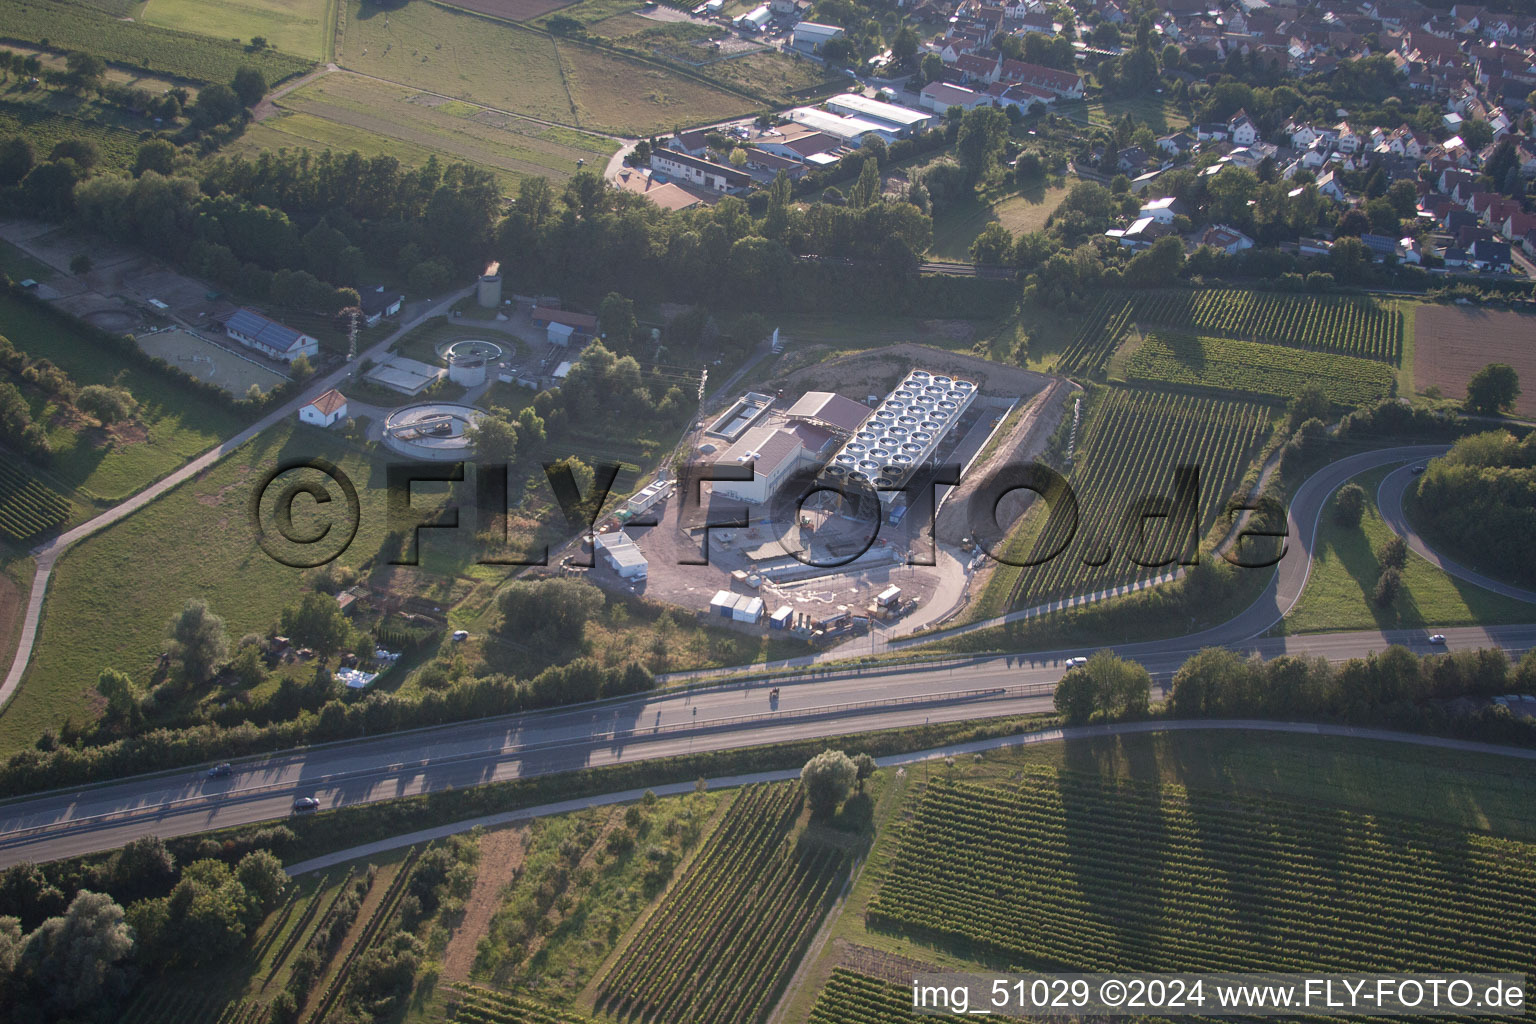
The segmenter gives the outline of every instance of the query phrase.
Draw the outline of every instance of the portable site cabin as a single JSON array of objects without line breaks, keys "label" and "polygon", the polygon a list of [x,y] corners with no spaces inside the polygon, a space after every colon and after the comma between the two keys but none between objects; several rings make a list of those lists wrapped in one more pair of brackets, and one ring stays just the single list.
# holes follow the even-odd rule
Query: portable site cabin
[{"label": "portable site cabin", "polygon": [[732,618],[738,596],[726,590],[719,590],[710,601],[711,614],[726,618]]},{"label": "portable site cabin", "polygon": [[876,599],[877,605],[883,608],[888,608],[896,605],[900,603],[901,591],[900,587],[893,585],[888,587],[879,594]]},{"label": "portable site cabin", "polygon": [[793,606],[785,605],[774,612],[770,618],[770,628],[778,630],[785,630],[790,628],[793,618]]}]

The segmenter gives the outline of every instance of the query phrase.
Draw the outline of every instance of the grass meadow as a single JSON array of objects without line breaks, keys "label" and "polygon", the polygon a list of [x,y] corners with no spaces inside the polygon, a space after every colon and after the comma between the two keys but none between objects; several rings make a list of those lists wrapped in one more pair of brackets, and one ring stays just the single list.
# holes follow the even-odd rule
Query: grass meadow
[{"label": "grass meadow", "polygon": [[611,140],[565,128],[555,128],[458,100],[446,99],[339,71],[323,77],[277,100],[280,114],[250,127],[234,149],[252,152],[286,146],[391,155],[407,164],[421,166],[432,154],[441,159],[460,160],[491,171],[508,187],[531,175],[563,180],[575,172],[578,160],[605,160],[617,147]]},{"label": "grass meadow", "polygon": [[232,39],[247,43],[254,37],[264,37],[272,48],[314,61],[326,59],[329,55],[336,17],[335,0],[149,0],[137,19],[148,24],[223,39]]},{"label": "grass meadow", "polygon": [[1301,597],[1281,626],[1287,634],[1356,629],[1425,629],[1428,633],[1442,627],[1479,624],[1521,623],[1531,621],[1533,606],[1497,595],[1449,575],[1410,551],[1402,576],[1403,588],[1394,603],[1383,610],[1371,600],[1380,568],[1374,551],[1393,535],[1381,519],[1375,501],[1376,492],[1388,469],[1379,469],[1355,478],[1368,495],[1360,527],[1345,527],[1332,520],[1331,505],[1319,524],[1314,564]]},{"label": "grass meadow", "polygon": [[[72,327],[71,318],[50,315],[17,299],[0,295],[0,328],[16,347],[34,358],[46,358],[65,370],[78,385],[122,384],[140,401],[142,430],[119,430],[104,438],[98,428],[55,419],[48,432],[55,454],[46,476],[51,484],[81,491],[85,498],[110,503],[123,499],[245,426],[246,420],[239,414],[183,387],[153,370],[127,361],[119,352],[97,342],[92,336]],[[49,409],[34,409],[34,415],[49,416]]]},{"label": "grass meadow", "polygon": [[1067,194],[1068,188],[1036,189],[1007,196],[990,203],[983,199],[973,197],[958,201],[943,209],[934,218],[930,255],[936,258],[969,262],[971,244],[990,223],[1000,223],[1015,235],[1042,230],[1047,219]]}]

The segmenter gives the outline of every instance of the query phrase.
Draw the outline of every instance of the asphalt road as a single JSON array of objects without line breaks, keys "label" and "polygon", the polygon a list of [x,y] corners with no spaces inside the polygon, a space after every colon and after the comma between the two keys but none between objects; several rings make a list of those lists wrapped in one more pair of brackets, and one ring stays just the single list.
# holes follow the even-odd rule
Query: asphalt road
[{"label": "asphalt road", "polygon": [[[0,868],[24,860],[48,860],[113,848],[142,835],[172,836],[288,816],[295,796],[315,796],[326,809],[446,789],[616,763],[914,725],[1036,712],[1051,708],[1051,690],[1062,672],[1063,653],[1033,656],[999,656],[931,667],[811,675],[793,682],[775,681],[782,694],[774,701],[766,684],[743,684],[686,693],[657,694],[574,709],[497,718],[321,746],[238,764],[232,777],[209,780],[200,770],[141,777],[101,786],[46,794],[0,804]],[[1285,653],[1317,654],[1337,661],[1401,642],[1425,652],[1432,650],[1421,633],[1360,632],[1267,639],[1237,646],[1269,658]],[[1535,626],[1445,629],[1451,648],[1501,646],[1517,654],[1536,645]],[[1126,645],[1155,676],[1164,680],[1202,644],[1171,640],[1161,645]],[[1031,692],[1021,695],[945,697],[958,691],[1028,687]],[[873,702],[864,706],[837,708],[848,702]]]},{"label": "asphalt road", "polygon": [[[0,867],[24,860],[48,860],[113,848],[141,835],[171,836],[287,816],[296,796],[312,796],[329,808],[580,768],[849,733],[1047,710],[1063,659],[1088,651],[1072,650],[1030,655],[992,657],[910,668],[884,666],[861,671],[812,670],[790,680],[775,680],[782,693],[774,700],[766,684],[737,684],[704,690],[653,694],[561,710],[497,718],[336,743],[239,763],[231,777],[209,780],[199,770],[164,774],[0,803]],[[1299,488],[1290,510],[1289,547],[1262,596],[1223,625],[1184,637],[1116,647],[1164,681],[1189,655],[1206,646],[1226,646],[1267,657],[1300,652],[1342,660],[1401,643],[1425,653],[1434,649],[1423,632],[1356,632],[1259,639],[1292,607],[1306,583],[1318,522],[1333,491],[1352,477],[1377,466],[1419,461],[1445,450],[1434,446],[1391,449],[1352,456],[1322,469]],[[1449,647],[1502,647],[1516,655],[1536,646],[1536,626],[1444,628]]]}]

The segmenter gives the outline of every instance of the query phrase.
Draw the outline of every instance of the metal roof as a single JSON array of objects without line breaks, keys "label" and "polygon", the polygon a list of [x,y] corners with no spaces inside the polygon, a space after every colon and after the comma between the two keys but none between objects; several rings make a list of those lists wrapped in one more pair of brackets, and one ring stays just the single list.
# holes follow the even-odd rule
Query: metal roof
[{"label": "metal roof", "polygon": [[278,352],[287,352],[301,342],[305,335],[294,329],[270,319],[248,308],[241,307],[227,319],[225,325],[227,330],[239,333],[262,347]]}]

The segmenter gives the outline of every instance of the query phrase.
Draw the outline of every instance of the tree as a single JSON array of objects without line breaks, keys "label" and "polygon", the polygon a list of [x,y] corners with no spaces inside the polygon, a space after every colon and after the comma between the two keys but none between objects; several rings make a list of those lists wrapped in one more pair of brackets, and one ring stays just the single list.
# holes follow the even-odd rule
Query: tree
[{"label": "tree", "polygon": [[177,152],[176,146],[164,139],[152,139],[140,145],[137,150],[132,172],[134,177],[140,177],[147,171],[153,171],[161,175],[170,175],[174,169]]},{"label": "tree", "polygon": [[1097,701],[1097,692],[1092,678],[1083,666],[1075,666],[1067,671],[1059,681],[1055,689],[1053,702],[1056,710],[1069,724],[1080,724],[1089,720],[1096,709]]},{"label": "tree", "polygon": [[1288,421],[1288,428],[1294,430],[1306,421],[1314,419],[1325,421],[1331,413],[1332,403],[1321,386],[1314,384],[1309,384],[1304,386],[1295,394],[1287,405]]},{"label": "tree", "polygon": [[801,779],[812,814],[819,817],[830,817],[849,794],[858,776],[858,769],[854,762],[845,752],[828,749],[810,759],[802,768]]},{"label": "tree", "polygon": [[1394,534],[1377,548],[1375,552],[1378,564],[1384,569],[1395,569],[1400,571],[1406,566],[1408,549],[1405,541],[1401,537]]},{"label": "tree", "polygon": [[1185,262],[1183,242],[1177,236],[1168,236],[1158,240],[1146,251],[1132,258],[1125,270],[1125,283],[1134,287],[1160,287],[1172,284],[1176,279]]},{"label": "tree", "polygon": [[301,353],[290,363],[290,373],[295,380],[302,382],[311,377],[315,371],[312,363],[307,355]]},{"label": "tree", "polygon": [[97,691],[107,702],[107,713],[110,718],[122,720],[129,717],[137,706],[137,695],[131,678],[127,674],[113,668],[104,668],[99,675],[96,686]]},{"label": "tree", "polygon": [[18,184],[32,169],[36,162],[36,155],[29,139],[19,135],[11,135],[0,139],[0,188]]},{"label": "tree", "polygon": [[1469,152],[1478,153],[1488,146],[1493,140],[1493,130],[1486,120],[1474,118],[1460,125],[1459,133],[1466,145]]},{"label": "tree", "polygon": [[334,597],[318,592],[306,593],[297,605],[289,605],[280,615],[280,627],[295,645],[312,648],[322,660],[349,645],[352,628]]},{"label": "tree", "polygon": [[877,763],[873,757],[867,753],[859,753],[853,757],[859,791],[863,791],[864,782],[873,775],[878,768]]},{"label": "tree", "polygon": [[1358,484],[1348,483],[1339,489],[1333,500],[1334,518],[1339,525],[1353,528],[1359,526],[1363,516],[1366,500],[1365,490]]},{"label": "tree", "polygon": [[264,913],[275,908],[289,885],[288,877],[280,860],[268,850],[262,849],[246,854],[239,862],[235,870],[236,878]]},{"label": "tree", "polygon": [[621,352],[629,346],[638,330],[633,301],[617,292],[609,292],[602,300],[598,308],[598,325],[600,333],[610,349]]},{"label": "tree", "polygon": [[1006,115],[997,107],[981,106],[966,112],[962,117],[956,144],[956,153],[967,172],[967,183],[973,185],[986,177],[992,169],[1005,144],[1010,128]]},{"label": "tree", "polygon": [[61,139],[50,151],[48,159],[55,162],[62,160],[71,160],[82,170],[89,171],[100,162],[100,149],[93,140],[82,138]]},{"label": "tree", "polygon": [[942,78],[946,67],[941,57],[935,53],[929,53],[924,56],[920,64],[919,76],[922,84],[928,84]]},{"label": "tree", "polygon": [[1490,363],[1473,375],[1468,384],[1466,406],[1468,412],[1485,415],[1495,415],[1511,409],[1521,393],[1517,372],[1510,365],[1501,363]]},{"label": "tree", "polygon": [[70,272],[75,275],[83,275],[89,273],[93,265],[91,258],[88,254],[83,252],[72,255],[69,265]]},{"label": "tree", "polygon": [[881,181],[878,162],[874,157],[867,157],[864,161],[858,178],[849,194],[849,206],[854,209],[862,209],[871,205],[879,198],[881,191]]},{"label": "tree", "polygon": [[33,1012],[13,1019],[60,1020],[92,1015],[101,1007],[126,995],[130,981],[125,965],[134,951],[134,935],[125,922],[123,909],[107,895],[80,889],[63,915],[46,920],[23,940],[11,977],[11,1013],[29,1009]]},{"label": "tree", "polygon": [[971,244],[970,255],[975,263],[984,265],[1001,266],[1010,262],[1014,252],[1014,238],[1001,223],[993,222],[988,224]]},{"label": "tree", "polygon": [[247,66],[241,66],[235,73],[230,86],[241,104],[247,108],[253,108],[266,95],[268,84],[261,70]]},{"label": "tree", "polygon": [[508,585],[498,598],[501,620],[497,628],[499,634],[543,652],[570,654],[581,644],[587,622],[603,608],[606,601],[602,591],[584,580],[561,578],[520,580]]},{"label": "tree", "polygon": [[243,108],[240,99],[231,87],[218,83],[214,83],[205,86],[198,92],[193,111],[193,118],[198,127],[204,129],[232,120],[240,114]]},{"label": "tree", "polygon": [[106,72],[106,63],[102,58],[83,52],[72,52],[66,56],[66,67],[71,87],[79,91],[98,89]]},{"label": "tree", "polygon": [[502,415],[492,413],[481,416],[465,430],[466,441],[472,446],[478,461],[486,463],[509,463],[516,457],[519,439],[517,428]]},{"label": "tree", "polygon": [[1401,575],[1399,569],[1388,567],[1382,570],[1377,580],[1373,594],[1373,602],[1377,607],[1386,608],[1394,602],[1401,589]]},{"label": "tree", "polygon": [[190,684],[206,682],[214,669],[226,656],[227,644],[223,619],[211,613],[203,599],[194,598],[187,601],[182,611],[173,618],[170,629],[170,639],[167,645],[168,653],[180,664],[184,681]]}]

